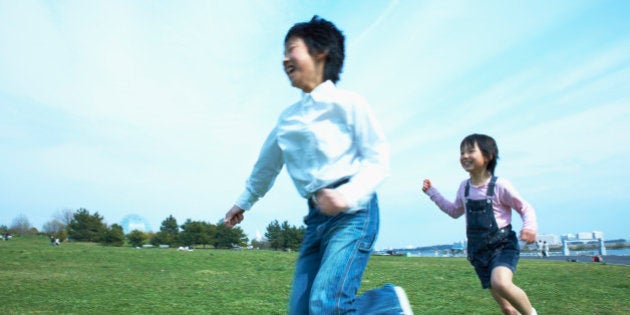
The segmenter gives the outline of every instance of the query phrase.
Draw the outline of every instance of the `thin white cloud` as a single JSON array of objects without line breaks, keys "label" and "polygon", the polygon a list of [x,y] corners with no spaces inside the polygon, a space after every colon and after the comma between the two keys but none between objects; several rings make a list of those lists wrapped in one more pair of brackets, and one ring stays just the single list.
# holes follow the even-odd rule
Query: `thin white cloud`
[{"label": "thin white cloud", "polygon": [[544,173],[545,169],[539,167],[546,164],[550,167],[566,165],[568,161],[588,167],[592,167],[614,156],[627,156],[630,150],[627,146],[621,144],[630,142],[630,99],[625,99],[614,103],[605,104],[555,120],[545,122],[530,128],[525,128],[513,133],[508,139],[518,139],[513,147],[531,148],[530,153],[524,156],[519,162],[529,172]]},{"label": "thin white cloud", "polygon": [[385,19],[388,18],[394,9],[398,4],[399,0],[391,0],[381,14],[366,28],[357,36],[351,40],[348,46],[351,48],[361,42],[375,29],[380,26]]}]

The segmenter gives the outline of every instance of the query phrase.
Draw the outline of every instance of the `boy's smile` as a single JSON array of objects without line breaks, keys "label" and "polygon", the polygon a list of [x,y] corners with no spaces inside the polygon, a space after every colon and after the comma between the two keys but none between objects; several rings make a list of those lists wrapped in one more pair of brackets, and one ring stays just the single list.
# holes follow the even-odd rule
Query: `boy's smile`
[{"label": "boy's smile", "polygon": [[301,38],[297,37],[292,37],[286,42],[283,63],[284,70],[293,86],[302,89],[305,93],[309,93],[323,81],[323,71],[324,67],[325,53],[316,53],[314,56],[310,54],[307,46]]}]

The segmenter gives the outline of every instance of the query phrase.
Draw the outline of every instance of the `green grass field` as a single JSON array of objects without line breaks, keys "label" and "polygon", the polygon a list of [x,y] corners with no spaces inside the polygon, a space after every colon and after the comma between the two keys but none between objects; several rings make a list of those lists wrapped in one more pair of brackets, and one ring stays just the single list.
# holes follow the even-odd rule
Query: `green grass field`
[{"label": "green grass field", "polygon": [[[195,250],[191,252],[180,252],[175,249],[136,249],[129,247],[108,247],[87,243],[64,243],[58,247],[51,247],[46,237],[29,237],[0,242],[0,254],[2,266],[0,270],[0,314],[281,314],[285,313],[296,253],[265,251]],[[609,265],[532,260],[521,260],[514,282],[525,290],[540,314],[630,314],[630,267]],[[404,287],[416,314],[500,314],[488,291],[481,289],[473,270],[464,258],[419,258],[376,256],[371,259],[364,276],[362,291],[391,282]]]}]

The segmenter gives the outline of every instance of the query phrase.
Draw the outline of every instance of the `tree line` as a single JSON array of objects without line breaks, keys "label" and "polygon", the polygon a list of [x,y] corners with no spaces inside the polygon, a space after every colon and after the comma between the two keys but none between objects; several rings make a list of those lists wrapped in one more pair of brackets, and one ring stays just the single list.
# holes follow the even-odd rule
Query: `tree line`
[{"label": "tree line", "polygon": [[[221,221],[214,224],[203,221],[195,221],[188,219],[180,226],[172,215],[163,220],[157,233],[134,230],[125,235],[122,225],[116,224],[107,225],[102,217],[98,212],[92,213],[87,209],[81,208],[73,212],[69,210],[56,214],[52,220],[45,223],[41,232],[31,226],[27,218],[23,214],[16,217],[10,227],[0,224],[0,234],[4,235],[8,234],[29,235],[42,234],[60,239],[81,242],[94,242],[110,246],[122,246],[126,243],[132,246],[137,247],[149,244],[156,246],[160,245],[179,246],[190,246],[220,248],[240,248],[248,246],[249,240],[240,227],[228,228]],[[266,227],[265,239],[259,240],[251,240],[250,246],[254,248],[280,250],[298,250],[303,238],[305,230],[303,226],[298,227],[291,225],[286,221],[280,223],[275,219]]]}]

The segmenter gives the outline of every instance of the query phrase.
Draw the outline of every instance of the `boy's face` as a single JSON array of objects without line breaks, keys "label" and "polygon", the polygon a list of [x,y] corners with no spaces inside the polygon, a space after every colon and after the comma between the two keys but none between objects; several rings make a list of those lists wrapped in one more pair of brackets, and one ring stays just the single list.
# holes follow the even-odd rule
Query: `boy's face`
[{"label": "boy's face", "polygon": [[300,37],[292,37],[286,40],[283,63],[284,70],[288,77],[294,87],[302,89],[304,92],[309,93],[323,81],[323,73],[326,53],[321,53],[309,54],[308,47]]}]

